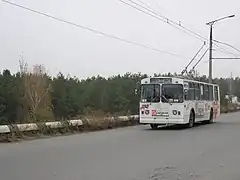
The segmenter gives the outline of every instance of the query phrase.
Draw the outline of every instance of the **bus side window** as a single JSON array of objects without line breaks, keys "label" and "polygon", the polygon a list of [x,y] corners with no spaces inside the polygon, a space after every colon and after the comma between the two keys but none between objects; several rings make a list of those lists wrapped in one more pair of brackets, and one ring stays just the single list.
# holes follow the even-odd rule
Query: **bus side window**
[{"label": "bus side window", "polygon": [[214,86],[214,100],[217,101],[219,100],[218,93],[218,87],[216,86]]},{"label": "bus side window", "polygon": [[201,93],[200,92],[200,84],[196,83],[195,86],[195,94],[194,92],[195,96],[195,100],[200,100]]},{"label": "bus side window", "polygon": [[189,83],[189,91],[188,96],[189,100],[194,100],[195,98],[194,87],[194,83]]},{"label": "bus side window", "polygon": [[206,85],[205,83],[204,88],[204,100],[207,100],[208,102],[209,98],[209,85]]},{"label": "bus side window", "polygon": [[213,101],[213,86],[211,84],[209,87],[209,100],[212,101]]},{"label": "bus side window", "polygon": [[205,85],[201,84],[200,83],[200,88],[201,100],[205,100],[204,94],[204,90],[203,86]]}]

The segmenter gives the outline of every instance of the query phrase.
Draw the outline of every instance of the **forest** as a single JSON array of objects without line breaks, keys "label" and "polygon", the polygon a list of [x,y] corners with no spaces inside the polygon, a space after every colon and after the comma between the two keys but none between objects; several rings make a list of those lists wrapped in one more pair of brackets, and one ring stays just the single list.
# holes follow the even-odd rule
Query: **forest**
[{"label": "forest", "polygon": [[[3,70],[0,75],[0,124],[22,123],[55,120],[64,120],[84,116],[107,116],[139,114],[138,113],[139,94],[135,94],[135,89],[140,87],[140,79],[148,77],[148,74],[136,73],[127,73],[123,75],[117,75],[106,78],[99,76],[91,77],[82,80],[76,77],[72,77],[60,73],[55,77],[48,76],[43,65],[35,65],[29,70],[27,64],[21,63],[19,73],[13,74],[7,69]],[[224,78],[215,78],[213,82],[220,85],[222,104],[227,102],[223,100],[225,95],[229,93],[229,83],[232,82],[232,93],[240,98],[240,78],[234,78],[236,79]],[[150,76],[172,76],[177,74],[167,74],[156,73]],[[195,79],[207,82],[207,77],[205,76],[199,76]]]}]

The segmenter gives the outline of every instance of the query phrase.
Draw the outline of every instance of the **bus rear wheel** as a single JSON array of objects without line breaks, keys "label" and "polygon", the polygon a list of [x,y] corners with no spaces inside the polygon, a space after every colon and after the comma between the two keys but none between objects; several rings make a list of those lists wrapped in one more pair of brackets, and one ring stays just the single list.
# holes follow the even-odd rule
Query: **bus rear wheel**
[{"label": "bus rear wheel", "polygon": [[150,124],[151,128],[154,130],[156,130],[158,128],[158,124]]},{"label": "bus rear wheel", "polygon": [[213,122],[213,109],[211,109],[210,114],[209,120],[207,122],[208,124],[212,124]]}]

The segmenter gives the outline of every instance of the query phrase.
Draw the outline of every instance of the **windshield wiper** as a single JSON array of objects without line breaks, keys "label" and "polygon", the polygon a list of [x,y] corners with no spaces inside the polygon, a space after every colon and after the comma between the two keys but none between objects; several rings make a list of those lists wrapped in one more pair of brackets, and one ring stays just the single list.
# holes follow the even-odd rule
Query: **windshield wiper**
[{"label": "windshield wiper", "polygon": [[173,103],[169,103],[171,102],[163,95],[160,96],[165,99],[171,106],[172,104]]}]

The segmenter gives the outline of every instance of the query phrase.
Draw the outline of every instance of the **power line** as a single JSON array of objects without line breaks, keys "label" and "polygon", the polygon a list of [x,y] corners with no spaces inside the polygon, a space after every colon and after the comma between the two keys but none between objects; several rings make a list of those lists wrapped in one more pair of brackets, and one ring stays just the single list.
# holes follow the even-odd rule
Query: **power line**
[{"label": "power line", "polygon": [[240,59],[240,58],[236,58],[238,57],[234,58],[212,58],[212,59],[225,60],[236,60]]},{"label": "power line", "polygon": [[[162,15],[158,12],[157,12],[152,8],[148,5],[142,1],[140,0],[136,0],[139,2],[143,4],[144,4],[144,6],[132,0],[127,0],[132,3],[132,4],[129,3],[123,0],[117,0],[120,1],[122,3],[131,7],[138,10],[139,11],[151,16],[155,18],[172,26],[190,35],[203,41],[206,41],[207,39],[208,38],[204,37],[201,35],[188,28],[184,26],[179,22],[176,22],[167,17]],[[135,6],[136,5],[143,8],[141,9],[139,8]],[[145,11],[143,10],[147,10]],[[149,12],[151,13],[148,13]]]},{"label": "power line", "polygon": [[144,5],[151,10],[152,10],[158,13],[158,14],[162,14],[161,13],[153,8],[149,5],[144,2],[145,1],[139,0],[135,0],[137,1]]},{"label": "power line", "polygon": [[[124,1],[125,0],[117,0],[124,4],[129,6],[139,11],[155,18],[172,26],[184,32],[201,40],[203,40],[209,44],[208,39],[205,37],[201,35],[186,27],[185,27],[180,23],[174,21],[167,17],[162,15],[158,12],[153,9],[152,7],[141,0],[136,0],[136,2],[134,0],[127,0],[128,2]],[[225,49],[221,47],[216,43],[212,43],[220,49],[221,49],[221,52],[233,55],[233,56],[237,56],[233,53],[232,53]],[[131,2],[133,4],[127,3],[129,2]],[[142,4],[137,3],[138,2],[140,2]],[[145,10],[149,11],[148,12],[144,11]],[[162,19],[158,18],[161,17]],[[229,45],[229,46],[233,47],[230,45]],[[142,10],[143,8],[144,10]],[[139,7],[141,8],[138,8]],[[185,30],[187,31],[184,31]]]},{"label": "power line", "polygon": [[[216,50],[217,51],[221,52],[225,54],[234,56],[233,59],[237,58],[239,55],[236,55],[236,54],[226,50],[226,49],[219,47],[217,43],[216,45],[215,43],[216,47],[217,45],[218,47]],[[229,59],[229,58],[225,58],[228,59]],[[215,59],[214,57],[213,59]],[[230,44],[230,46],[231,46],[231,45]],[[230,59],[231,59],[232,58],[230,58]]]},{"label": "power line", "polygon": [[220,44],[222,44],[228,46],[237,51],[240,52],[240,50],[233,46],[227,43],[216,40],[212,40]]},{"label": "power line", "polygon": [[219,47],[215,50],[221,52],[228,55],[233,55],[231,56],[237,57],[237,55],[229,51],[228,51],[225,49],[218,46]]},{"label": "power line", "polygon": [[[152,2],[156,7],[157,9],[162,10],[168,13],[170,12],[168,11],[163,7],[160,6],[158,2],[155,2],[159,0],[154,0],[154,2]],[[172,13],[171,12],[171,14],[172,14]]]},{"label": "power line", "polygon": [[236,57],[237,55],[233,53],[222,47],[221,48],[219,44],[221,43],[219,43],[213,42],[213,46],[214,44],[218,49],[218,51],[223,52],[223,53],[231,55]]},{"label": "power line", "polygon": [[195,32],[192,30],[184,26],[183,25],[181,21],[175,22],[177,21],[172,20],[169,18],[165,16],[161,15],[161,13],[157,11],[156,11],[148,5],[142,1],[141,0],[137,0],[137,1],[142,2],[145,6],[149,8],[151,10],[156,12],[154,13],[156,13],[163,18],[167,20],[173,24],[180,27],[181,28],[182,28],[198,37],[204,40],[204,41],[208,39],[207,38],[203,36],[196,32]]},{"label": "power line", "polygon": [[14,6],[31,12],[47,17],[64,23],[80,28],[85,30],[90,31],[97,34],[111,38],[117,40],[130,44],[144,48],[154,51],[155,51],[166,54],[173,56],[182,58],[186,59],[188,57],[184,57],[178,54],[173,53],[163,50],[152,47],[145,45],[134,42],[123,38],[118,37],[114,35],[109,34],[84,26],[59,18],[42,12],[26,7],[12,2],[6,0],[2,0],[3,2]]},{"label": "power line", "polygon": [[[137,10],[155,18],[172,26],[194,37],[204,41],[209,44],[208,40],[209,39],[205,37],[184,26],[183,26],[180,20],[178,24],[178,22],[174,21],[167,17],[162,15],[157,11],[152,8],[152,7],[141,0],[135,0],[137,1],[141,3],[141,4],[138,3],[133,0],[127,0],[133,4],[131,4],[123,0],[117,0]],[[234,54],[223,48],[218,45],[219,44],[213,43],[215,45],[220,49],[222,49],[222,53],[223,51],[227,53],[235,56]],[[143,9],[141,9],[133,5],[134,4],[140,7]],[[148,12],[141,10],[144,9],[148,11]],[[229,45],[227,46],[229,46],[233,48],[233,46]],[[163,19],[159,19],[160,16]],[[148,13],[149,11],[151,13]],[[235,50],[237,50],[236,48]],[[141,5],[142,4],[144,5]],[[153,15],[154,14],[156,15]],[[157,16],[159,17],[156,17]]]},{"label": "power line", "polygon": [[[129,3],[122,0],[117,0],[120,2],[133,8],[141,12],[153,17],[163,22],[165,22],[165,20],[160,18],[156,16],[141,9]],[[138,6],[143,7],[141,5]]]}]

